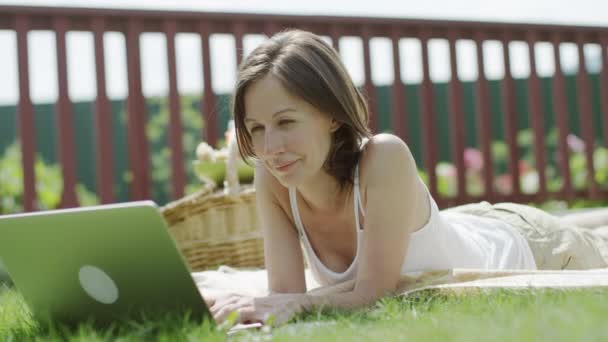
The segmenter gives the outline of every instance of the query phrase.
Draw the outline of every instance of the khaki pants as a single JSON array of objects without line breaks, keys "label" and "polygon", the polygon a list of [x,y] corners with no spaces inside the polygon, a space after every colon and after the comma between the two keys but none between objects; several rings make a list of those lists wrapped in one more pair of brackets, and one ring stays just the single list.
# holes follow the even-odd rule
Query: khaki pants
[{"label": "khaki pants", "polygon": [[488,201],[446,209],[446,211],[452,211],[499,219],[509,223],[517,228],[528,242],[534,256],[538,269],[554,270],[567,269],[580,269],[603,268],[608,267],[608,235],[605,228],[597,230],[579,227],[563,223],[559,218],[539,209],[524,205],[512,203],[500,203],[492,205]]}]

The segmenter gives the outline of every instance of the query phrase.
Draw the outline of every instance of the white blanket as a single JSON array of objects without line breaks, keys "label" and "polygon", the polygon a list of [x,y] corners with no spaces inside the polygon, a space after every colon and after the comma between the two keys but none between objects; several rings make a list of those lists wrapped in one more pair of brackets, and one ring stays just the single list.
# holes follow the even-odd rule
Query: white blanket
[{"label": "white blanket", "polygon": [[[500,288],[575,288],[608,287],[608,268],[600,269],[573,271],[550,271],[536,270],[532,271],[512,270],[498,270],[454,269],[450,270],[412,273],[402,276],[396,293],[406,295],[426,289],[437,289],[443,292],[459,293],[474,290]],[[192,275],[197,285],[203,293],[212,294],[227,292],[256,296],[263,296],[268,294],[267,276],[264,269],[238,269],[222,266],[216,271],[209,271],[193,273]],[[313,294],[319,294],[351,290],[355,284],[351,281],[332,287],[322,288],[315,282],[310,271],[306,270],[307,289]]]}]

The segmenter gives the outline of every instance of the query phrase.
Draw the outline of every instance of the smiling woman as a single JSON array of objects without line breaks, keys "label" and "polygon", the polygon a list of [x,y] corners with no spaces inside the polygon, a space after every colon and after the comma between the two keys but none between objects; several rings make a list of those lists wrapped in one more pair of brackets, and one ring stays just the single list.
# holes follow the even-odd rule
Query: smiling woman
[{"label": "smiling woman", "polygon": [[[319,37],[311,33],[295,30],[277,34],[254,50],[240,66],[233,104],[238,144],[244,159],[255,162],[255,184],[258,215],[262,226],[270,296],[258,298],[233,295],[205,298],[217,320],[222,321],[233,311],[239,312],[239,321],[266,321],[270,315],[275,316],[274,323],[286,322],[295,313],[320,307],[345,309],[363,307],[394,291],[401,276],[408,272],[463,268],[497,269],[588,268],[608,266],[608,234],[600,234],[600,230],[578,227],[577,220],[559,220],[549,214],[523,205],[478,203],[441,212],[419,175],[409,147],[396,136],[385,134],[371,136],[367,123],[369,113],[364,99],[352,82],[334,50]],[[304,256],[318,284],[331,287],[320,295],[307,294],[304,272]],[[594,222],[608,225],[608,214],[603,210]]]},{"label": "smiling woman", "polygon": [[[259,153],[272,154],[273,151],[264,151],[281,145],[274,145],[289,134],[291,144],[301,146],[314,142],[320,154],[316,156],[327,170],[339,181],[339,185],[343,187],[352,182],[354,167],[357,163],[361,152],[360,145],[363,138],[369,138],[371,134],[367,126],[368,112],[366,102],[351,80],[337,53],[318,37],[301,32],[297,34],[285,34],[279,39],[272,39],[256,49],[250,58],[246,59],[240,69],[238,81],[234,96],[233,110],[240,150],[245,158],[255,157]],[[278,140],[265,144],[265,130],[276,131],[280,133],[267,135]],[[281,160],[287,156],[281,155],[279,159],[271,161],[280,167],[290,160]],[[328,127],[331,134],[327,134]],[[294,136],[294,132],[301,135]],[[277,170],[272,167],[268,170]],[[330,148],[329,152],[323,150]]]},{"label": "smiling woman", "polygon": [[[326,157],[331,146],[339,146],[337,142],[332,142],[332,136],[339,140],[341,135],[349,137],[348,133],[339,134],[335,130],[347,128],[338,126],[338,121],[324,114],[313,106],[300,98],[293,96],[284,88],[276,77],[268,75],[251,85],[245,97],[246,106],[251,111],[244,117],[246,132],[251,138],[251,146],[255,154],[278,181],[285,186],[297,184],[298,180],[304,180],[312,176],[301,171],[316,171],[324,167],[331,174],[345,183],[353,176],[347,173],[342,174],[346,169],[331,169],[331,160]],[[343,147],[347,144],[353,145],[357,143],[356,139],[348,140],[344,138],[340,143]],[[358,159],[356,150],[351,155],[350,161]],[[268,94],[272,94],[273,101],[268,101]],[[334,154],[349,152],[337,150]]]}]

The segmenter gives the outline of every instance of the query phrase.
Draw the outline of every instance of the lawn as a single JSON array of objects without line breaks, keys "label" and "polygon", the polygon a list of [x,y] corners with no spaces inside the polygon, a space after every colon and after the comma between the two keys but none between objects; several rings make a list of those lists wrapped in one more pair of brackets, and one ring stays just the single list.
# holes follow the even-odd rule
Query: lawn
[{"label": "lawn", "polygon": [[[238,339],[258,341],[275,340],[280,341],[307,340],[338,341],[347,340],[480,341],[608,341],[608,289],[586,290],[525,290],[513,291],[503,290],[458,296],[428,291],[406,298],[393,298],[380,301],[373,308],[352,312],[337,312],[311,313],[300,316],[290,324],[270,330],[238,333]],[[225,340],[225,333],[208,324],[200,324],[172,319],[147,323],[122,322],[108,330],[99,331],[86,324],[74,329],[58,326],[43,329],[33,321],[19,294],[14,289],[0,286],[0,341],[15,341],[28,340],[51,341],[67,340],[78,341],[102,341],[106,340],[127,341],[151,340],[170,341]]]}]

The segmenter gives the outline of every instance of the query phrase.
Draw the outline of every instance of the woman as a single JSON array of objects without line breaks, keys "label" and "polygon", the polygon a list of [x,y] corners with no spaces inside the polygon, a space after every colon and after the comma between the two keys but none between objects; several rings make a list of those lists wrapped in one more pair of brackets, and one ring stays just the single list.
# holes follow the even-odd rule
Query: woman
[{"label": "woman", "polygon": [[[520,205],[479,203],[441,212],[418,175],[414,160],[406,144],[396,136],[387,134],[371,135],[367,126],[368,110],[365,101],[349,77],[336,52],[320,38],[310,33],[294,30],[277,34],[253,51],[240,66],[233,104],[238,144],[243,157],[256,160],[255,181],[258,211],[264,233],[266,265],[271,296],[260,298],[232,295],[206,299],[215,318],[222,322],[233,310],[239,313],[239,321],[264,321],[273,314],[276,323],[284,322],[299,312],[320,307],[351,309],[365,306],[394,291],[401,274],[411,271],[462,268],[521,269],[608,267],[608,243],[593,231],[567,225],[542,211]],[[354,280],[354,287],[317,296],[307,295],[304,274],[304,257],[301,246],[318,284],[329,286]],[[606,212],[592,217],[595,225],[608,224]],[[572,217],[570,223],[582,223],[581,217]]]}]

